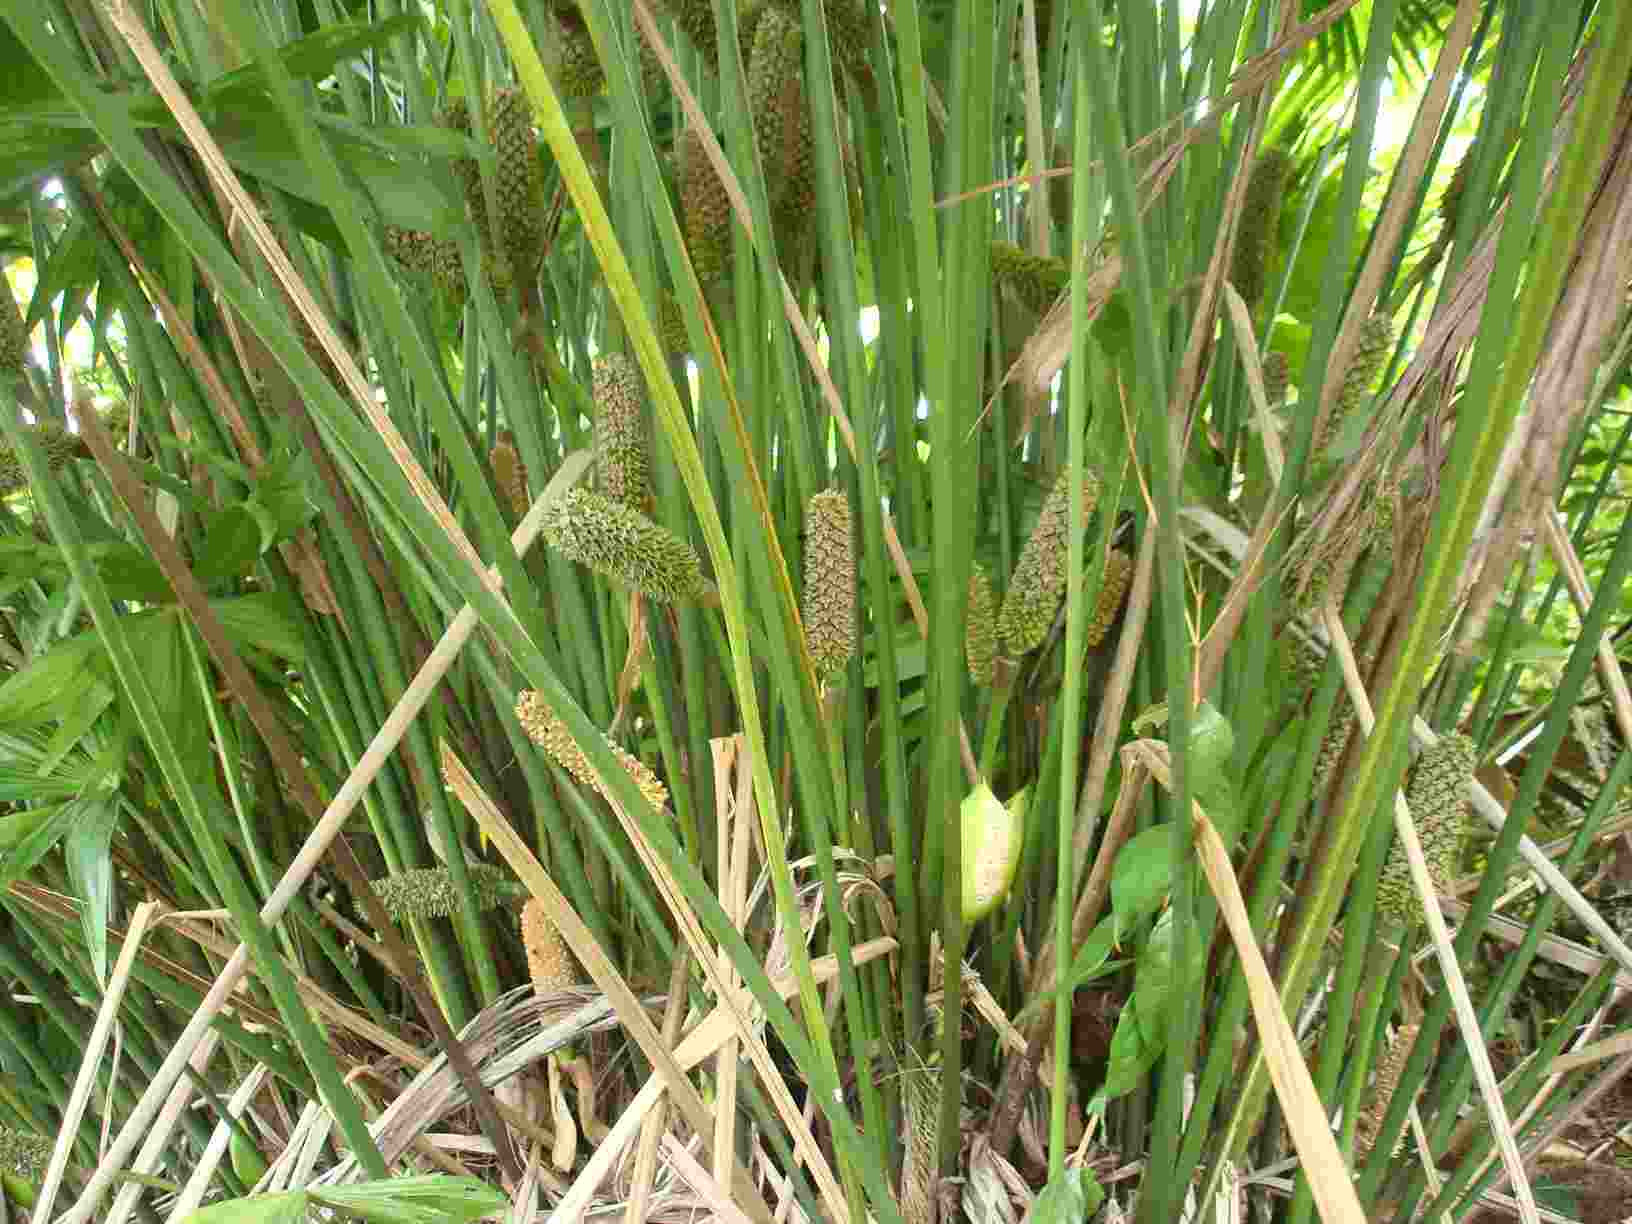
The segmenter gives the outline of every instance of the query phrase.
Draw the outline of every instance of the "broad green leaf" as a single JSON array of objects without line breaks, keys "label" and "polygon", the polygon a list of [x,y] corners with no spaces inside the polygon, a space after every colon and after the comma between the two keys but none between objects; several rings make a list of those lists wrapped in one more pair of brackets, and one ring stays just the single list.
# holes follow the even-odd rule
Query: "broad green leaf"
[{"label": "broad green leaf", "polygon": [[87,632],[65,640],[10,677],[0,688],[0,727],[24,727],[54,720],[59,717],[64,701],[64,694],[78,691],[95,677],[94,664],[103,651],[95,633]]},{"label": "broad green leaf", "polygon": [[1091,1171],[1081,1165],[1064,1169],[1060,1177],[1049,1181],[1033,1202],[1024,1219],[1024,1224],[1082,1224],[1101,1205],[1105,1196],[1104,1191]]},{"label": "broad green leaf", "polygon": [[1133,1011],[1144,1029],[1148,1043],[1158,1044],[1163,1041],[1170,1004],[1190,997],[1198,989],[1204,967],[1205,949],[1202,942],[1193,935],[1187,940],[1188,964],[1180,966],[1174,960],[1172,911],[1167,909],[1157,921],[1138,955],[1134,993],[1131,1000]]},{"label": "broad green leaf", "polygon": [[[1331,246],[1337,236],[1341,210],[1341,174],[1329,174],[1317,188],[1318,195],[1291,274],[1282,309],[1299,319],[1310,320],[1319,317],[1324,269]],[[1368,226],[1363,222],[1354,227],[1351,237],[1351,267],[1365,240]],[[1282,215],[1282,225],[1294,225],[1304,203],[1299,200],[1289,202]],[[1276,284],[1282,273],[1277,267],[1271,274],[1270,284]]]},{"label": "broad green leaf", "polygon": [[98,572],[111,598],[151,604],[169,603],[175,597],[159,566],[145,552],[126,542],[104,542],[88,545],[87,550],[97,565]]},{"label": "broad green leaf", "polygon": [[1241,814],[1236,789],[1231,773],[1235,744],[1233,729],[1212,704],[1204,701],[1196,712],[1191,728],[1189,763],[1192,795],[1207,813],[1227,846],[1232,844],[1241,829]]},{"label": "broad green leaf", "polygon": [[85,800],[71,800],[61,805],[35,809],[0,818],[0,889],[6,888],[27,874],[56,844],[82,816]]},{"label": "broad green leaf", "polygon": [[228,633],[238,645],[252,647],[288,661],[300,662],[305,656],[305,644],[301,633],[299,617],[288,598],[281,594],[267,592],[211,601],[211,606]]},{"label": "broad green leaf", "polygon": [[[323,124],[335,153],[359,188],[368,195],[376,209],[380,223],[427,231],[442,237],[452,237],[463,216],[462,204],[445,191],[441,176],[428,173],[423,162],[388,157],[373,146],[378,142]],[[251,94],[242,106],[223,116],[215,131],[224,153],[236,168],[266,180],[292,195],[328,210],[331,203],[317,194],[317,185],[304,159],[271,102]]]},{"label": "broad green leaf", "polygon": [[1150,1042],[1133,1008],[1127,1007],[1121,1012],[1112,1042],[1105,1082],[1090,1103],[1090,1109],[1102,1112],[1108,1102],[1128,1093],[1136,1086],[1161,1052],[1161,1047]]},{"label": "broad green leaf", "polygon": [[312,1199],[306,1191],[287,1192],[228,1200],[197,1210],[186,1216],[182,1224],[302,1224],[307,1218],[307,1209]]},{"label": "broad green leaf", "polygon": [[87,799],[80,803],[80,816],[74,823],[65,841],[65,859],[71,884],[83,902],[80,912],[94,974],[98,984],[107,982],[107,924],[111,916],[113,885],[110,852],[111,839],[116,824],[117,806],[111,799]]},{"label": "broad green leaf", "polygon": [[[393,37],[410,33],[423,22],[415,15],[400,15],[377,23],[340,23],[329,26],[279,49],[279,57],[292,76],[314,81],[328,76],[337,65],[372,48],[382,46]],[[265,71],[259,64],[252,64],[218,76],[205,90],[206,102],[211,105],[238,104],[248,95],[266,88]]]},{"label": "broad green leaf", "polygon": [[1127,964],[1126,960],[1110,960],[1109,955],[1115,943],[1115,917],[1108,917],[1099,922],[1077,953],[1069,967],[1062,987],[1055,987],[1033,998],[1015,1019],[1017,1026],[1051,1002],[1057,1002],[1062,995],[1069,995],[1087,983],[1114,972]]},{"label": "broad green leaf", "polygon": [[434,1174],[377,1181],[346,1187],[327,1188],[311,1194],[314,1205],[333,1207],[372,1224],[464,1224],[506,1207],[509,1201],[496,1190],[475,1178]]},{"label": "broad green leaf", "polygon": [[195,560],[194,570],[199,582],[207,588],[223,581],[243,575],[253,566],[265,543],[264,534],[254,515],[241,505],[229,507],[214,516],[205,533],[204,542]]},{"label": "broad green leaf", "polygon": [[1124,935],[1143,917],[1154,910],[1167,894],[1170,885],[1173,830],[1168,825],[1158,825],[1143,831],[1128,840],[1117,854],[1112,870],[1111,889],[1117,936]]},{"label": "broad green leaf", "polygon": [[[9,198],[32,186],[40,180],[85,157],[100,147],[100,140],[84,123],[83,119],[56,101],[45,100],[31,106],[10,106],[0,101],[0,187],[0,198]],[[0,47],[0,63],[8,64],[8,71],[0,74],[0,80],[10,85],[12,78],[10,66],[21,62],[10,57],[12,49]],[[0,33],[10,34],[9,28],[0,22]],[[46,122],[47,114],[56,116],[59,122]]]}]

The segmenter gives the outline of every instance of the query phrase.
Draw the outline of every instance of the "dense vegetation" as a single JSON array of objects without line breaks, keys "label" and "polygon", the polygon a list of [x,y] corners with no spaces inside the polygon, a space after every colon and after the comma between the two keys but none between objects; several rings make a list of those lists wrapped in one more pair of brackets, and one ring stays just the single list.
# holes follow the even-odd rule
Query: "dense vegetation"
[{"label": "dense vegetation", "polygon": [[0,486],[0,1205],[40,1221],[565,1218],[1070,1219],[1127,1211],[1152,1224],[1243,1206],[1261,1220],[1458,1218],[1485,1208],[1609,1220],[1628,1196],[1616,1133],[1632,1116],[1616,990],[1627,978],[1632,525],[1632,5],[1511,0],[435,0],[49,0],[0,6]]}]

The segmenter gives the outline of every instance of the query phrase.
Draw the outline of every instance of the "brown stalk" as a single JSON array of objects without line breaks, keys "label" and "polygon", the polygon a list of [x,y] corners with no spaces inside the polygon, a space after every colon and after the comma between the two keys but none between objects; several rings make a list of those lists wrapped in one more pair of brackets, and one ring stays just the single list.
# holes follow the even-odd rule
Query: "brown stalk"
[{"label": "brown stalk", "polygon": [[[203,590],[147,502],[146,489],[114,447],[94,412],[81,412],[81,427],[89,447],[136,523],[157,564],[200,633],[233,694],[241,701],[293,794],[315,826],[326,810],[284,729],[237,652]],[[334,864],[387,947],[395,971],[428,1024],[463,1084],[485,1134],[492,1142],[504,1173],[513,1182],[522,1175],[490,1094],[423,981],[417,961],[382,906],[347,840],[338,837],[329,847]]]}]

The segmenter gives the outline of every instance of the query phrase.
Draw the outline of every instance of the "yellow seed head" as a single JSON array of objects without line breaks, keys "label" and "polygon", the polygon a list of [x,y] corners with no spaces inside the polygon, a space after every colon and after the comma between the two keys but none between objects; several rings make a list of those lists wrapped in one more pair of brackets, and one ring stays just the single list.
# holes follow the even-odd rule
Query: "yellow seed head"
[{"label": "yellow seed head", "polygon": [[[1052,624],[1065,588],[1070,519],[1069,469],[1061,472],[1051,493],[1046,497],[1035,526],[1017,562],[999,616],[998,629],[1010,657],[1018,658],[1041,644]],[[1099,478],[1089,470],[1084,479],[1084,519],[1091,515],[1099,495]]]},{"label": "yellow seed head", "polygon": [[1292,159],[1281,149],[1268,149],[1260,153],[1250,174],[1229,278],[1251,311],[1255,311],[1264,293],[1286,183],[1293,165]]},{"label": "yellow seed head", "polygon": [[996,603],[990,576],[982,565],[975,563],[969,580],[966,622],[966,661],[972,681],[977,685],[986,686],[992,683],[995,671],[996,639]]},{"label": "yellow seed head", "polygon": [[[579,783],[601,791],[599,781],[587,758],[570,735],[564,723],[537,692],[525,689],[517,696],[516,715],[528,737]],[[661,811],[669,799],[666,787],[645,764],[607,738],[606,744],[635,781],[646,800]],[[602,790],[609,802],[615,802],[610,794]]]},{"label": "yellow seed head", "polygon": [[824,677],[843,670],[855,651],[857,633],[855,617],[856,571],[851,535],[851,511],[844,493],[829,489],[810,498],[805,517],[805,574],[802,614],[809,648],[818,675]]},{"label": "yellow seed head", "polygon": [[[410,869],[373,881],[373,887],[388,915],[399,922],[411,917],[430,918],[449,917],[459,910],[459,896],[448,867]],[[466,868],[478,910],[492,909],[503,903],[509,878],[505,870],[493,864],[471,863]]]},{"label": "yellow seed head", "polygon": [[638,511],[645,506],[648,494],[648,456],[646,408],[641,375],[634,362],[624,354],[614,352],[598,362],[592,379],[595,410],[596,489],[610,500]]},{"label": "yellow seed head", "polygon": [[579,978],[572,955],[558,929],[547,915],[541,902],[536,898],[529,898],[521,911],[520,928],[535,994],[545,996],[569,988],[577,983]]},{"label": "yellow seed head", "polygon": [[1104,640],[1119,611],[1131,580],[1133,567],[1132,559],[1121,550],[1113,549],[1107,553],[1101,589],[1085,633],[1085,646],[1090,649],[1099,646]]},{"label": "yellow seed head", "polygon": [[589,490],[578,487],[556,501],[545,514],[542,529],[546,541],[566,557],[662,603],[703,597],[707,588],[696,552],[683,539],[636,511]]},{"label": "yellow seed head", "polygon": [[1034,255],[1017,245],[1004,241],[992,241],[990,256],[992,275],[996,284],[1013,295],[1036,314],[1041,314],[1050,308],[1067,286],[1069,279],[1069,266],[1061,259]]},{"label": "yellow seed head", "polygon": [[526,469],[509,431],[502,431],[490,452],[490,462],[499,494],[518,518],[526,513],[530,505]]}]

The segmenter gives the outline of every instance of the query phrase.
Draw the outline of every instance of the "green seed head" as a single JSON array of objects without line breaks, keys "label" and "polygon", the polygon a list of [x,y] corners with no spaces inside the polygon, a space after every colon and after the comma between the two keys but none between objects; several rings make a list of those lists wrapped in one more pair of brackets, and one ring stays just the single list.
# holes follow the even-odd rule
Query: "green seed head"
[{"label": "green seed head", "polygon": [[680,140],[681,198],[688,249],[698,278],[704,285],[723,279],[731,256],[731,205],[723,184],[706,156],[701,138],[693,129],[687,129]]},{"label": "green seed head", "polygon": [[803,34],[799,22],[780,7],[769,7],[758,21],[748,65],[748,94],[760,159],[765,172],[773,212],[797,185],[788,183],[786,176],[790,164],[797,159],[801,143],[808,143],[808,121],[803,92]]},{"label": "green seed head", "polygon": [[544,205],[541,167],[537,158],[530,106],[521,88],[498,89],[489,100],[487,110],[488,133],[495,151],[495,195],[500,243],[517,280],[531,280],[542,254]]},{"label": "green seed head", "polygon": [[[664,7],[674,19],[676,25],[689,39],[711,69],[717,68],[717,32],[711,0],[665,0]],[[742,19],[739,14],[739,27]]]},{"label": "green seed head", "polygon": [[1268,405],[1273,411],[1285,405],[1290,385],[1290,369],[1286,354],[1278,350],[1272,350],[1263,358],[1262,371]]},{"label": "green seed head", "polygon": [[643,515],[600,494],[579,487],[553,503],[545,516],[542,528],[546,541],[568,558],[662,603],[700,598],[708,592],[697,554],[687,542]]},{"label": "green seed head", "polygon": [[1374,1084],[1368,1105],[1356,1120],[1356,1156],[1359,1161],[1367,1159],[1370,1155],[1420,1030],[1418,1024],[1405,1024],[1398,1029],[1383,1056],[1376,1066]]},{"label": "green seed head", "polygon": [[[867,50],[870,45],[871,35],[866,6],[859,0],[824,0],[823,9],[834,66],[858,78],[865,68]],[[803,23],[801,0],[775,0],[781,8],[793,20]]]},{"label": "green seed head", "polygon": [[48,1137],[0,1125],[0,1169],[13,1174],[28,1183],[37,1185],[46,1171],[53,1148],[53,1141]]},{"label": "green seed head", "polygon": [[[546,752],[553,761],[581,784],[602,792],[610,803],[615,801],[611,794],[603,790],[589,761],[560,719],[537,692],[525,689],[518,696],[515,713],[527,736]],[[644,763],[610,740],[605,741],[615,757],[635,781],[642,794],[653,807],[661,811],[669,799],[666,787]]]},{"label": "green seed head", "polygon": [[1458,211],[1470,177],[1473,163],[1473,152],[1471,148],[1457,164],[1439,202],[1439,216],[1442,227],[1440,241],[1448,245],[1453,232]]},{"label": "green seed head", "polygon": [[1352,738],[1356,722],[1354,710],[1346,695],[1339,695],[1340,707],[1333,711],[1318,749],[1312,785],[1312,794],[1322,794],[1342,759]]},{"label": "green seed head", "polygon": [[22,373],[27,357],[29,346],[28,335],[21,311],[4,279],[0,275],[0,375]]},{"label": "green seed head", "polygon": [[1316,442],[1314,453],[1323,455],[1338,437],[1346,420],[1364,399],[1394,343],[1394,327],[1392,319],[1384,314],[1374,314],[1363,324],[1353,357],[1344,372],[1338,396]]},{"label": "green seed head", "polygon": [[593,377],[593,397],[596,408],[595,432],[596,480],[597,490],[609,499],[631,509],[642,510],[648,497],[648,453],[646,408],[640,371],[632,360],[622,353],[613,353],[598,361]]},{"label": "green seed head", "polygon": [[[1412,771],[1406,797],[1436,893],[1446,891],[1455,874],[1467,830],[1469,792],[1477,761],[1477,750],[1469,737],[1453,732],[1422,753]],[[1418,905],[1402,845],[1396,840],[1387,859],[1377,891],[1378,918],[1402,927],[1410,925],[1417,915]]]},{"label": "green seed head", "polygon": [[1291,158],[1281,149],[1267,149],[1260,154],[1250,174],[1229,278],[1251,311],[1255,311],[1263,296],[1286,184],[1293,164]]},{"label": "green seed head", "polygon": [[1004,241],[992,241],[990,257],[992,274],[996,284],[1012,294],[1032,311],[1040,315],[1051,307],[1068,285],[1069,268],[1065,260],[1034,255],[1015,244]]},{"label": "green seed head", "polygon": [[[411,869],[373,881],[373,887],[388,915],[399,923],[411,917],[428,918],[449,917],[459,910],[459,896],[448,867]],[[467,866],[468,875],[478,909],[486,910],[501,906],[512,883],[504,869],[492,864],[474,863]]]},{"label": "green seed head", "polygon": [[1118,613],[1132,577],[1133,563],[1128,554],[1116,549],[1107,552],[1103,582],[1085,634],[1085,646],[1090,649],[1099,646],[1104,640]]},{"label": "green seed head", "polygon": [[[1065,588],[1070,519],[1069,470],[1062,470],[1051,493],[1046,497],[1035,526],[1017,562],[999,615],[998,630],[1010,657],[1019,658],[1042,643],[1052,624]],[[1084,473],[1084,520],[1091,515],[1099,495],[1099,478],[1091,471]]]},{"label": "green seed head", "polygon": [[982,565],[975,563],[969,580],[966,625],[966,661],[972,681],[977,685],[986,686],[992,683],[995,672],[996,638],[996,603],[990,576]]},{"label": "green seed head", "polygon": [[579,18],[575,21],[558,20],[555,43],[552,49],[555,65],[555,81],[563,98],[581,99],[596,96],[605,88],[606,80],[603,68],[598,58],[587,26]]},{"label": "green seed head", "polygon": [[674,295],[665,291],[660,298],[657,323],[659,338],[666,353],[672,356],[690,353],[691,345],[683,313]]},{"label": "green seed head", "polygon": [[435,239],[427,232],[411,230],[399,226],[387,225],[382,236],[382,250],[406,270],[418,275],[430,275],[432,271]]},{"label": "green seed head", "polygon": [[[52,423],[43,423],[32,427],[33,435],[43,450],[49,470],[54,474],[72,460],[86,454],[84,446],[79,437],[62,426]],[[8,442],[0,441],[0,494],[11,493],[27,484],[27,475],[21,460]]]},{"label": "green seed head", "polygon": [[827,490],[811,497],[805,516],[805,576],[802,612],[808,645],[818,676],[825,677],[843,670],[855,651],[857,634],[855,617],[856,571],[851,536],[851,511],[845,495],[837,490]]}]

